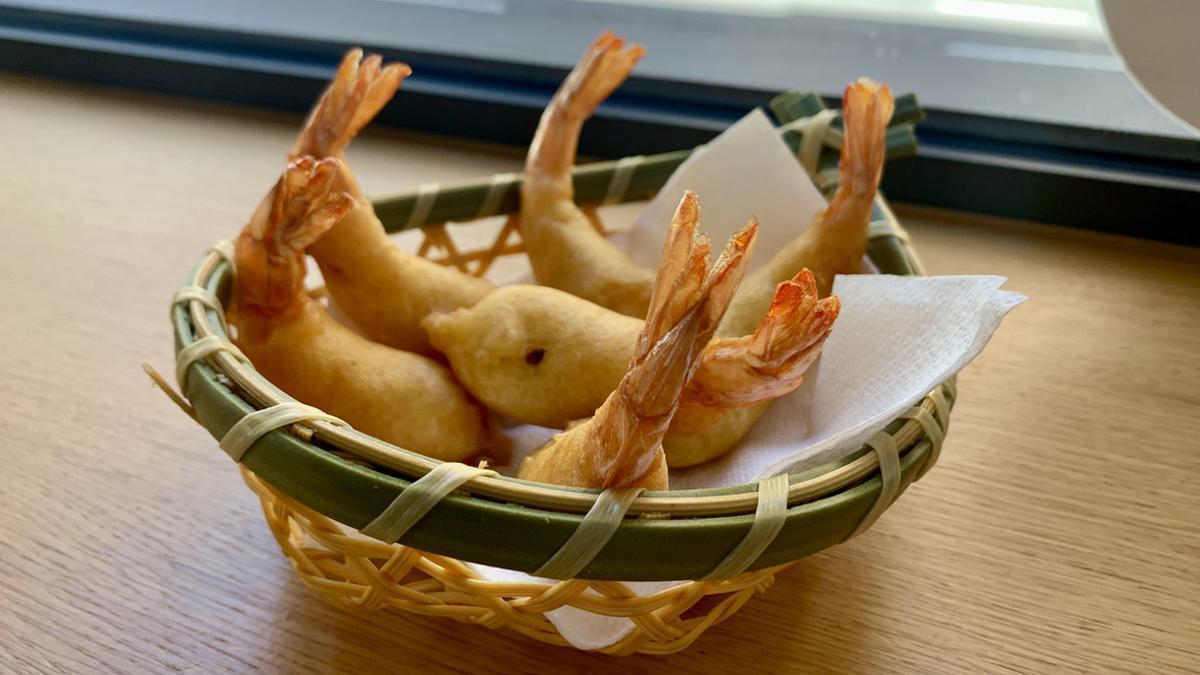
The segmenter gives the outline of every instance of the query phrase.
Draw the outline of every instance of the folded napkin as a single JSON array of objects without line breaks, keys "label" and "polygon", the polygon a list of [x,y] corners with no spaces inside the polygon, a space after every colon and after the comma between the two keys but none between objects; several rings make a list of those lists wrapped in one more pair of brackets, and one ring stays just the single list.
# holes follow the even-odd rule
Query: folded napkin
[{"label": "folded napkin", "polygon": [[806,228],[814,215],[826,206],[824,198],[763,112],[757,108],[711,142],[695,151],[672,175],[657,195],[644,209],[628,231],[616,233],[611,238],[616,245],[629,253],[636,262],[651,269],[657,268],[669,223],[685,189],[691,189],[699,197],[701,229],[709,235],[716,250],[754,216],[760,220],[760,230],[748,269],[752,270],[769,260],[771,254],[791,241]]},{"label": "folded napkin", "polygon": [[[720,459],[688,470],[671,472],[672,488],[713,487],[738,484],[835,460],[860,448],[863,442],[978,355],[1006,313],[1026,298],[1000,289],[1003,277],[905,277],[871,274],[837,276],[833,290],[842,300],[842,310],[820,358],[799,390],[774,402],[739,448]],[[753,216],[760,218],[761,227],[751,270],[800,233],[826,202],[761,111],[755,111],[696,153],[679,168],[629,231],[614,236],[614,241],[643,265],[655,267],[665,238],[666,226],[685,188],[696,191],[701,201],[701,226],[718,246]],[[546,613],[563,636],[579,649],[600,649],[621,640],[635,626],[629,618],[601,616],[569,606]],[[513,467],[558,431],[520,424],[508,430],[515,446]],[[472,564],[479,575],[495,581],[543,581],[525,574]],[[630,582],[628,587],[640,594],[651,594],[684,582]]]},{"label": "folded napkin", "polygon": [[671,486],[682,488],[738,484],[785,472],[793,472],[835,460],[858,449],[864,442],[978,355],[1006,313],[1027,298],[999,288],[1005,278],[990,276],[904,277],[888,275],[844,275],[836,277],[833,292],[842,300],[842,310],[817,364],[809,371],[800,389],[774,402],[736,451],[687,471],[671,473]]}]

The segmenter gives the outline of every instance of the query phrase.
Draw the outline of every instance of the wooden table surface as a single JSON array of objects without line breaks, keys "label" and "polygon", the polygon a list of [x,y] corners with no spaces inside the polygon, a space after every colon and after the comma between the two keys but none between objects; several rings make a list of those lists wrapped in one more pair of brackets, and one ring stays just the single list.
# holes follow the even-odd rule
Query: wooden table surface
[{"label": "wooden table surface", "polygon": [[[262,521],[257,502],[213,440],[148,384],[139,363],[171,369],[168,297],[208,244],[235,232],[278,172],[299,120],[292,117],[0,75],[0,282],[5,306],[0,328],[0,458],[0,666],[22,671],[421,670],[530,672],[562,668],[648,672],[664,669],[961,672],[981,670],[1178,672],[1200,668],[1200,250],[1048,227],[905,209],[900,211],[931,274],[1007,274],[1010,288],[1033,298],[1010,315],[985,352],[960,377],[961,396],[940,464],[863,537],[798,563],[736,616],[675,656],[613,658],[547,646],[507,633],[416,616],[350,614],[327,605],[297,581]],[[519,168],[520,152],[380,131],[359,139],[349,155],[369,192],[399,191],[426,181],[472,177]]]}]

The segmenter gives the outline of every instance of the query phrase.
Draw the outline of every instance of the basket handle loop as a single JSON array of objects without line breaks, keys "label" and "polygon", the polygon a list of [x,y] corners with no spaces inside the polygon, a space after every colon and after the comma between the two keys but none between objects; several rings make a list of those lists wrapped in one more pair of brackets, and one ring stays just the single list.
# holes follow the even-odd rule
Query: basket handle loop
[{"label": "basket handle loop", "polygon": [[498,474],[494,471],[453,462],[445,462],[437,466],[403,490],[381,513],[359,531],[363,534],[390,544],[398,541],[444,498],[466,482],[478,476]]},{"label": "basket handle loop", "polygon": [[171,305],[173,309],[176,304],[195,301],[200,303],[216,313],[223,329],[228,332],[226,320],[223,307],[215,295],[206,288],[196,285],[187,285],[178,289],[173,297]]},{"label": "basket handle loop", "polygon": [[871,508],[864,516],[856,528],[844,541],[854,538],[872,526],[898,495],[900,485],[901,471],[897,444],[891,435],[881,431],[877,433],[865,443],[875,451],[878,458],[881,481],[881,487],[878,497]]},{"label": "basket handle loop", "polygon": [[321,420],[343,426],[349,426],[345,422],[314,407],[294,401],[285,401],[263,409],[253,411],[240,419],[226,432],[218,445],[235,461],[240,462],[246,451],[259,439],[272,431],[303,421]]},{"label": "basket handle loop", "polygon": [[609,541],[621,523],[626,513],[636,498],[643,492],[645,488],[612,488],[602,492],[577,528],[557,552],[546,561],[533,575],[556,579],[572,579],[582,572]]},{"label": "basket handle loop", "polygon": [[231,275],[236,275],[235,248],[233,242],[228,239],[222,239],[210,246],[207,252],[217,254],[228,264]]},{"label": "basket handle loop", "polygon": [[749,566],[755,562],[779,534],[786,520],[788,504],[789,479],[787,474],[780,474],[760,481],[758,485],[758,500],[753,523],[739,544],[702,579],[707,580],[729,578],[744,572]]}]

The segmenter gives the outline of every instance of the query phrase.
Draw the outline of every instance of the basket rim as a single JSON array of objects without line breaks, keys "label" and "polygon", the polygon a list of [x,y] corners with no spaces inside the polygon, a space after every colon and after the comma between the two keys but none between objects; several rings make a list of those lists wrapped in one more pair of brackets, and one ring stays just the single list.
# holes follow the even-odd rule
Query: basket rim
[{"label": "basket rim", "polygon": [[[241,459],[243,466],[297,501],[345,525],[360,530],[404,490],[440,462],[361,433],[322,422],[306,422],[265,434]],[[528,572],[538,569],[575,530],[601,491],[535,483],[505,476],[478,476],[463,484],[458,492],[446,497],[397,543],[487,565]],[[702,577],[747,533],[755,521],[759,485],[751,483],[732,487],[643,493],[635,502],[609,543],[577,577],[594,579],[667,580]],[[864,447],[841,461],[791,476],[785,527],[748,570],[760,569],[803,557],[845,540],[883,493],[876,453]],[[197,420],[219,441],[233,424],[256,409],[292,399],[228,352],[217,351],[196,362],[187,372],[185,384]],[[901,467],[900,492],[927,470],[937,454],[923,427],[915,419],[897,419],[885,431],[897,441]],[[212,335],[227,339],[218,311],[195,300],[186,300],[172,307],[176,352],[197,339]],[[869,255],[884,272],[911,273],[919,269],[900,231],[874,237],[868,247]],[[231,287],[231,265],[216,251],[209,253],[185,280],[184,286],[200,285],[219,298]],[[928,396],[918,405],[946,426],[949,419],[937,417],[933,401]],[[329,451],[339,450],[380,467],[363,467]],[[952,380],[938,387],[952,406],[956,394]],[[667,540],[687,553],[662,549]]]},{"label": "basket rim", "polygon": [[[757,481],[735,486],[647,492],[634,501],[628,513],[632,516],[649,514],[688,517],[733,515],[753,512],[757,504]],[[540,509],[570,513],[587,513],[602,490],[568,487],[498,475],[473,477],[460,488],[481,497]],[[417,479],[443,462],[394,445],[355,430],[321,421],[312,421],[297,425],[311,429],[311,437],[377,465]],[[792,475],[788,496],[788,506],[814,501],[861,482],[878,471],[878,457],[865,446],[843,461],[826,464]],[[243,398],[253,409],[293,400],[253,369],[228,353],[219,352],[209,357],[219,373],[245,394]],[[215,312],[198,302],[175,304],[172,313],[178,350],[192,341],[183,337],[193,327],[195,339],[213,335],[228,339]],[[209,252],[183,285],[200,285],[219,297],[229,280],[227,263],[219,253]],[[908,418],[898,429],[890,430],[902,455],[913,449],[925,435],[919,422]],[[933,414],[934,404],[927,395],[918,405]],[[953,386],[940,385],[952,404],[955,392]]]}]

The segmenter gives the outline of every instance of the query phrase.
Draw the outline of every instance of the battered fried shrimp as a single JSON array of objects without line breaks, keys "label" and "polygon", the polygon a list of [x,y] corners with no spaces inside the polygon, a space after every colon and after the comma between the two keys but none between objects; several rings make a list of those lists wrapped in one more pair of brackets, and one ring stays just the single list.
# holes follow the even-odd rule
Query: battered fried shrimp
[{"label": "battered fried shrimp", "polygon": [[843,100],[843,118],[845,129],[839,165],[839,185],[827,208],[815,216],[810,228],[774,255],[770,261],[750,275],[739,290],[718,333],[722,336],[743,336],[752,332],[767,312],[777,285],[806,267],[813,271],[820,296],[829,295],[835,275],[857,272],[866,249],[869,220],[885,157],[887,126],[893,111],[893,100],[889,87],[862,79],[846,87]]},{"label": "battered fried shrimp", "polygon": [[[445,315],[431,315],[425,322],[436,346],[445,351],[457,376],[471,392],[493,409],[523,422],[560,428],[575,420],[590,416],[620,380],[633,356],[642,323],[557,290],[536,286],[504,286],[472,308]],[[815,278],[807,270],[780,285],[769,312],[753,335],[739,338],[713,338],[705,348],[701,366],[681,396],[681,404],[663,442],[670,467],[692,466],[730,451],[745,436],[773,399],[790,393],[802,383],[804,373],[819,354],[841,307],[836,295],[817,301]]]},{"label": "battered fried shrimp", "polygon": [[473,305],[493,289],[490,283],[399,249],[392,243],[342,156],[349,142],[389,101],[410,71],[405,64],[393,64],[383,67],[381,57],[373,54],[363,59],[361,49],[347,52],[331,84],[313,109],[291,155],[343,158],[336,185],[354,197],[354,206],[336,227],[308,247],[319,265],[331,296],[368,338],[390,346],[427,355],[434,353],[418,322],[429,313]]},{"label": "battered fried shrimp", "polygon": [[[591,414],[617,386],[646,335],[642,323],[560,291],[538,286],[503,287],[473,307],[427,318],[424,323],[435,346],[446,354],[455,373],[470,391],[490,407],[523,422],[558,428]],[[706,345],[699,369],[681,396],[681,405],[662,443],[670,466],[689,466],[723,454],[737,445],[771,401],[794,390],[823,345],[841,306],[835,296],[818,301],[814,274],[805,270],[777,287],[771,309],[751,337],[715,338]],[[678,277],[683,250],[688,250],[698,219],[698,204],[693,193],[686,194],[677,212],[664,250],[662,274]],[[748,252],[757,226],[753,222],[734,238]],[[682,302],[691,296],[681,292],[673,301]]]},{"label": "battered fried shrimp", "polygon": [[557,435],[522,464],[519,475],[523,479],[593,488],[640,487],[655,490],[668,489],[668,474],[662,443],[684,388],[698,366],[704,346],[712,336],[742,276],[754,233],[751,227],[735,236],[710,271],[708,238],[695,235],[693,218],[691,229],[674,228],[654,286],[649,312],[637,339],[633,359],[614,392],[609,395],[593,417]]},{"label": "battered fried shrimp", "polygon": [[699,368],[686,387],[664,443],[667,462],[672,467],[684,467],[699,464],[728,452],[744,437],[773,400],[792,392],[802,383],[804,374],[817,357],[840,311],[840,300],[835,296],[819,299],[815,276],[805,268],[795,278],[779,284],[768,312],[752,335],[735,338],[714,338],[706,348]]},{"label": "battered fried shrimp", "polygon": [[594,42],[562,85],[543,114],[527,157],[525,178],[521,191],[520,230],[535,277],[539,283],[566,291],[623,314],[640,318],[645,317],[655,277],[653,272],[639,266],[596,231],[588,217],[574,202],[571,169],[575,159],[578,139],[583,123],[612,91],[623,82],[644,51],[640,45],[624,46],[623,39],[606,32]]},{"label": "battered fried shrimp", "polygon": [[492,410],[520,421],[550,427],[564,427],[571,421],[591,416],[617,385],[631,361],[642,321],[607,310],[557,289],[542,286],[516,285],[500,287],[475,305],[447,314],[430,314],[423,323],[434,347],[446,356],[462,384]]},{"label": "battered fried shrimp", "polygon": [[340,160],[300,156],[293,160],[235,241],[237,272],[228,319],[237,329],[236,343],[265,377],[295,398],[340,417],[359,430],[408,449],[445,461],[461,460],[483,449],[486,443],[484,415],[445,367],[427,358],[372,342],[334,321],[321,306],[304,292],[304,250],[357,207],[353,195],[335,189]]},{"label": "battered fried shrimp", "polygon": [[[625,316],[562,291],[543,286],[517,285],[502,287],[472,307],[445,314],[432,314],[422,323],[435,347],[447,357],[458,378],[488,407],[519,421],[560,428],[572,421],[591,416],[621,380],[634,356],[643,324],[641,320]],[[696,196],[689,192],[683,197],[670,226],[670,238],[663,249],[661,275],[675,279],[694,241],[700,207]],[[691,280],[697,286],[703,279]],[[697,250],[707,246],[703,240]]]}]

